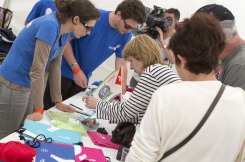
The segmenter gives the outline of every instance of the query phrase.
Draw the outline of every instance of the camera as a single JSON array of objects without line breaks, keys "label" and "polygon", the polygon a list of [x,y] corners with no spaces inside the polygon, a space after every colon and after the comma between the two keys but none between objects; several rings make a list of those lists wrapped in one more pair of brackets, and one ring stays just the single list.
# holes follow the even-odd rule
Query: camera
[{"label": "camera", "polygon": [[146,21],[146,25],[150,28],[146,31],[146,35],[147,34],[153,38],[156,39],[158,35],[158,31],[156,30],[156,26],[162,29],[163,32],[166,32],[167,28],[167,27],[171,26],[173,21],[171,17],[164,18],[164,15],[166,11],[166,9],[161,8],[157,6],[154,6],[154,10],[150,12],[149,16],[148,14]]}]

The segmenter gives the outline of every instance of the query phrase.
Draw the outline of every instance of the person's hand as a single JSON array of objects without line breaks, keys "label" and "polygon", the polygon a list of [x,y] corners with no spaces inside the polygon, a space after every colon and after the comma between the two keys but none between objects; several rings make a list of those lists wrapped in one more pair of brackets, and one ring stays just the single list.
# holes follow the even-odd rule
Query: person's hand
[{"label": "person's hand", "polygon": [[85,96],[82,98],[83,100],[89,108],[94,109],[95,109],[97,104],[99,100],[92,96]]},{"label": "person's hand", "polygon": [[87,88],[87,79],[84,73],[82,72],[84,71],[81,71],[75,74],[73,74],[74,82],[79,86],[83,88]]},{"label": "person's hand", "polygon": [[143,27],[142,32],[142,33],[146,33],[149,28],[150,27],[147,26]]},{"label": "person's hand", "polygon": [[158,35],[157,38],[162,44],[163,46],[164,41],[164,37],[162,29],[156,26],[156,30],[158,31]]},{"label": "person's hand", "polygon": [[57,102],[55,105],[57,109],[61,110],[61,111],[73,113],[77,110],[76,109],[69,105],[64,104],[61,102]]},{"label": "person's hand", "polygon": [[38,121],[42,119],[43,118],[43,114],[42,114],[39,112],[35,112],[33,113],[28,115],[26,119],[34,121]]}]

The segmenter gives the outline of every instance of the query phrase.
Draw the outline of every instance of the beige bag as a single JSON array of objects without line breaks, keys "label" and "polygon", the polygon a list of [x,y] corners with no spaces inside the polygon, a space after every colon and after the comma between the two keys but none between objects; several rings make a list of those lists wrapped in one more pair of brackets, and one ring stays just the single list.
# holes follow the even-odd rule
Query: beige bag
[{"label": "beige bag", "polygon": [[245,161],[244,159],[243,161],[245,147],[245,139],[244,141],[238,156],[235,162],[241,162]]},{"label": "beige bag", "polygon": [[[235,162],[243,162],[244,161],[245,162],[245,159],[243,160],[245,148],[245,138],[244,141],[238,156]],[[245,94],[244,90],[238,87],[236,87],[237,91],[238,89],[243,95],[245,99]]]}]

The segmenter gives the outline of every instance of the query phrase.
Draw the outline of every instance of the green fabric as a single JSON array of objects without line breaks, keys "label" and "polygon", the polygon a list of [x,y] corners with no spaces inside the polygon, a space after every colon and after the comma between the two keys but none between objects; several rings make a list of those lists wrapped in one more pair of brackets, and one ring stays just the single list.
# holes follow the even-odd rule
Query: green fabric
[{"label": "green fabric", "polygon": [[48,111],[47,114],[51,119],[52,120],[54,121],[52,122],[55,127],[61,128],[69,130],[74,131],[81,133],[82,136],[87,136],[87,133],[84,127],[80,121],[78,120],[79,121],[75,123],[69,122],[69,118],[70,120],[74,119],[78,119],[77,118],[74,114],[62,112],[50,111]]}]

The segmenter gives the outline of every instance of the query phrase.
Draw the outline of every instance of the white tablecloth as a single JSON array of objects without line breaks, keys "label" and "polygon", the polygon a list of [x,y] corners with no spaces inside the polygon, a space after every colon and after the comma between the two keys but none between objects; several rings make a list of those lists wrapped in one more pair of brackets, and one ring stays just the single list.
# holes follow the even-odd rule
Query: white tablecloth
[{"label": "white tablecloth", "polygon": [[[84,137],[83,135],[82,139],[83,145],[87,147],[98,148],[103,150],[104,155],[110,157],[111,161],[112,162],[116,162],[119,160],[116,160],[117,150],[109,148],[103,147],[98,146],[93,143],[89,136],[88,137]],[[109,121],[105,120],[97,119],[96,121],[100,123],[100,127],[104,127],[107,131],[110,135],[112,131],[115,128],[116,124],[109,124]],[[1,143],[5,143],[9,141],[20,141],[19,138],[19,134],[17,133],[13,133],[0,140]],[[69,104],[73,101],[81,101],[82,103],[82,96],[85,94],[82,92],[64,101],[63,103],[68,104]],[[51,123],[49,118],[46,114],[46,112],[45,111],[43,119],[39,121],[39,122],[50,125]],[[54,107],[48,110],[49,111],[60,111]]]}]

